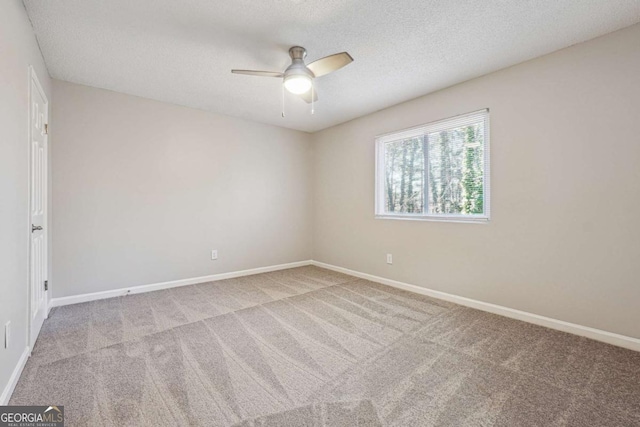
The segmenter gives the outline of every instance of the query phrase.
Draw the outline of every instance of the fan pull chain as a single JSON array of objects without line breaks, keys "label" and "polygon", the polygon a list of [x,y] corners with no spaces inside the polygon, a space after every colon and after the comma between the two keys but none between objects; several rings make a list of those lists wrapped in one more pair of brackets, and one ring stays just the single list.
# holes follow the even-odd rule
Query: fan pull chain
[{"label": "fan pull chain", "polygon": [[284,84],[282,84],[282,118],[285,118],[285,93]]},{"label": "fan pull chain", "polygon": [[311,107],[311,114],[313,115],[315,113],[314,104],[314,100],[315,96],[314,91],[314,86],[312,82],[311,89],[311,96],[312,100]]}]

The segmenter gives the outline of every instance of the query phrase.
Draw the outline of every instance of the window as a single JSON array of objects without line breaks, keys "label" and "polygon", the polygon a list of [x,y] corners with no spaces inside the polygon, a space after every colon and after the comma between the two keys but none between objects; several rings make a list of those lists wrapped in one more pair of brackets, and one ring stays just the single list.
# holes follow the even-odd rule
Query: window
[{"label": "window", "polygon": [[489,219],[489,110],[480,111],[385,135],[376,138],[376,218],[391,218],[459,221],[485,221]]}]

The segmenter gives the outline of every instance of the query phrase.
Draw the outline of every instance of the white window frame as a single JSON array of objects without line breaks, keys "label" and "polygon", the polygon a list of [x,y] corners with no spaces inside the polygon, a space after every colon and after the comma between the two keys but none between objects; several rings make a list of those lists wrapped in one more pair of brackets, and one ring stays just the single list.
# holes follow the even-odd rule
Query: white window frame
[{"label": "white window frame", "polygon": [[[490,119],[489,108],[469,113],[394,132],[376,136],[375,141],[375,219],[390,219],[456,222],[487,223],[490,218]],[[401,140],[419,137],[432,133],[464,126],[473,123],[477,123],[479,119],[484,120],[484,149],[483,200],[484,214],[447,214],[409,213],[385,213],[385,144]],[[429,198],[425,196],[425,200]]]}]

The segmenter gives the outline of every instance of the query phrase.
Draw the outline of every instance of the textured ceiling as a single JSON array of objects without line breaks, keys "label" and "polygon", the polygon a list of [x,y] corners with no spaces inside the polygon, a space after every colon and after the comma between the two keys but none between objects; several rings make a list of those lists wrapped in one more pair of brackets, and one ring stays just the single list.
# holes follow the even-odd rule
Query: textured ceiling
[{"label": "textured ceiling", "polygon": [[[640,0],[238,0],[24,0],[51,75],[55,78],[305,131],[316,131],[483,74],[506,67],[633,24],[640,21]],[[309,61],[340,51],[348,51],[356,60],[349,66],[315,81],[320,98],[313,116],[307,103],[290,96],[286,100],[286,118],[281,117],[281,85],[279,79],[232,75],[229,69],[236,68],[281,71],[289,64],[288,49],[292,44],[307,47]]]}]

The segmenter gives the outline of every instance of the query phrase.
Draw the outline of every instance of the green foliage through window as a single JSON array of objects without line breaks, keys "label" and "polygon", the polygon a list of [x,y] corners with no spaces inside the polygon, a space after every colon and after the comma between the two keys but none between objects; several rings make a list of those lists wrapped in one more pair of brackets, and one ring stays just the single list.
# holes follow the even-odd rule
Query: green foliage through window
[{"label": "green foliage through window", "polygon": [[384,199],[383,214],[392,215],[412,214],[430,216],[480,216],[485,214],[485,118],[482,118],[460,126],[429,131],[428,125],[423,134],[385,142],[378,155],[383,155],[384,175],[379,177],[378,185],[384,185]]}]

